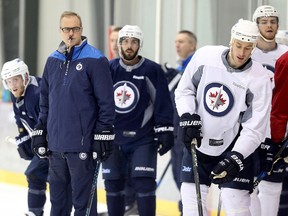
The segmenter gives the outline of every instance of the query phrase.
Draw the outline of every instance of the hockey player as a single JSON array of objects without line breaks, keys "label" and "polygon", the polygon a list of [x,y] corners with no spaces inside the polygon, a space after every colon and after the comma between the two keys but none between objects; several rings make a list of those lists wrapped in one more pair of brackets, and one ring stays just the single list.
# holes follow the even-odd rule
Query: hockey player
[{"label": "hockey player", "polygon": [[[259,62],[268,69],[272,82],[273,80],[275,65],[276,60],[284,53],[288,51],[288,47],[284,45],[276,43],[276,36],[279,25],[279,15],[277,11],[273,6],[268,5],[258,6],[253,15],[253,22],[256,22],[259,30],[260,36],[256,48],[252,55],[252,59]],[[273,170],[273,174],[263,179],[258,186],[258,190],[255,190],[252,195],[251,206],[251,213],[256,216],[261,215],[277,215],[279,204],[280,195],[285,171],[284,167],[279,167]],[[270,147],[269,142],[260,146],[264,147],[262,151],[260,147],[255,151],[255,161],[261,161],[265,162],[266,149]],[[265,163],[261,165],[257,163],[256,170],[256,177],[264,169]],[[266,136],[267,138],[271,138],[270,133],[270,124],[268,124],[268,128]],[[259,201],[257,198],[257,192],[259,192],[258,195]],[[260,210],[262,214],[259,212]]]},{"label": "hockey player", "polygon": [[[138,214],[138,209],[136,199],[136,195],[134,189],[132,185],[132,181],[129,177],[126,181],[125,190],[125,212],[124,216],[126,216]],[[116,27],[118,26],[114,27],[110,34],[109,40],[110,44],[110,48],[112,53],[113,54],[111,59],[115,58],[119,58],[118,41],[118,34],[122,27]]]},{"label": "hockey player", "polygon": [[132,179],[132,184],[136,193],[136,198],[138,207],[139,215],[144,216],[155,216],[156,210],[156,199],[155,190],[156,188],[157,148],[160,155],[162,155],[169,151],[173,145],[173,109],[166,79],[161,66],[152,61],[141,56],[139,54],[143,44],[143,34],[141,30],[138,26],[126,25],[119,32],[118,43],[120,59],[114,59],[110,61],[110,69],[114,85],[114,96],[116,108],[115,129],[115,139],[113,152],[110,158],[103,163],[103,177],[105,180],[105,186],[107,198],[108,212],[109,216],[123,216],[125,208],[124,201],[124,192],[125,182],[129,175]]},{"label": "hockey player", "polygon": [[13,108],[17,126],[18,127],[19,135],[15,138],[18,146],[18,151],[19,155],[22,159],[31,161],[25,172],[28,184],[28,206],[29,212],[25,215],[32,216],[42,216],[44,207],[46,200],[46,184],[47,180],[49,163],[48,160],[41,160],[37,157],[33,155],[31,148],[31,139],[32,131],[37,121],[39,113],[39,100],[41,79],[40,78],[29,75],[28,67],[21,59],[17,58],[4,64],[1,73],[3,83],[3,86],[11,92],[11,99],[13,103]]},{"label": "hockey player", "polygon": [[197,215],[197,199],[192,167],[191,146],[192,139],[197,139],[198,170],[201,188],[202,204],[204,215],[207,215],[206,202],[209,186],[213,183],[218,184],[221,190],[222,203],[227,216],[249,216],[250,193],[253,186],[253,163],[252,154],[264,139],[270,108],[272,89],[271,83],[265,68],[261,64],[251,60],[251,55],[256,45],[259,33],[256,23],[241,19],[231,28],[230,48],[222,46],[206,46],[197,50],[186,68],[175,92],[176,105],[180,119],[180,125],[183,129],[183,141],[186,147],[183,158],[181,177],[182,182],[181,189],[181,194],[183,206],[183,216]]},{"label": "hockey player", "polygon": [[[50,195],[51,199],[51,216],[70,215],[71,211],[71,194],[75,216],[81,216],[85,215],[87,205],[89,200],[93,177],[96,165],[96,159],[102,161],[108,158],[111,152],[112,143],[115,135],[114,134],[113,124],[115,115],[115,107],[113,97],[113,87],[109,69],[109,64],[107,59],[100,51],[88,44],[86,36],[82,36],[83,28],[81,18],[77,13],[69,11],[64,11],[60,18],[60,27],[59,29],[62,40],[58,49],[48,57],[44,70],[42,81],[40,103],[40,111],[38,123],[35,128],[32,139],[32,147],[35,154],[42,158],[48,157],[50,165],[49,170]],[[94,196],[90,215],[97,215],[96,195]],[[48,142],[47,144],[46,133],[48,136]]]}]

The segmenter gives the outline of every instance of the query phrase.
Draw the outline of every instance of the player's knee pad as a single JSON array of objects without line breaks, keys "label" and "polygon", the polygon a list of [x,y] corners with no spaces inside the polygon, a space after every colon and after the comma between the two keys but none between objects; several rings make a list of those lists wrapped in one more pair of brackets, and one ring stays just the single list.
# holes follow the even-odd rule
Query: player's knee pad
[{"label": "player's knee pad", "polygon": [[[190,183],[184,182],[181,184],[181,188],[180,190],[181,194],[182,206],[183,215],[197,215],[198,213],[198,206],[196,188],[195,183]],[[203,213],[205,215],[207,214],[206,203],[208,192],[208,186],[204,185],[201,184],[200,187],[201,197]]]},{"label": "player's knee pad", "polygon": [[221,197],[223,205],[225,209],[227,215],[235,215],[239,216],[243,215],[250,215],[250,211],[249,208],[251,200],[249,191],[247,190],[243,190],[228,188],[222,188],[221,191]]},{"label": "player's knee pad", "polygon": [[[282,190],[282,181],[281,183],[275,182],[271,182],[263,180],[259,183],[258,187],[259,191],[259,196],[264,194],[268,196],[270,196],[271,199],[276,196],[278,197],[279,195],[279,198]],[[271,197],[272,196],[274,197]]]},{"label": "player's knee pad", "polygon": [[106,180],[104,181],[105,187],[106,192],[120,192],[124,191],[125,181],[121,179],[117,180]]},{"label": "player's knee pad", "polygon": [[137,196],[155,196],[156,184],[155,180],[154,178],[144,177],[137,177],[132,179]]}]

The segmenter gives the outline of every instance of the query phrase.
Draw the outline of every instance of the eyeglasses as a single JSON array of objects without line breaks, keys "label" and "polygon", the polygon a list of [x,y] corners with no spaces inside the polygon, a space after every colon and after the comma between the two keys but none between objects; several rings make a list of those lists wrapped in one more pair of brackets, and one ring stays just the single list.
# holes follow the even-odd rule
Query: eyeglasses
[{"label": "eyeglasses", "polygon": [[70,27],[72,28],[68,27],[62,27],[64,28],[60,28],[64,33],[68,33],[72,30],[74,32],[78,32],[83,28],[81,27]]}]

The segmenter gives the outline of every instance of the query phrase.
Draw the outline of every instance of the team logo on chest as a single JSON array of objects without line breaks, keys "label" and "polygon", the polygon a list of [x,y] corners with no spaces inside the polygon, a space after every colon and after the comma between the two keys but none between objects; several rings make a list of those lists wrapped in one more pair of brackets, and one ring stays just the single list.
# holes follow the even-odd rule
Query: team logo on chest
[{"label": "team logo on chest", "polygon": [[114,99],[116,107],[116,112],[121,113],[127,113],[133,110],[136,106],[139,100],[140,94],[139,96],[139,91],[135,85],[131,82],[127,81],[119,81],[121,82],[117,82],[114,86]]},{"label": "team logo on chest", "polygon": [[234,98],[231,92],[225,85],[218,83],[211,83],[205,87],[204,94],[204,106],[207,112],[214,116],[216,116],[220,117],[225,115],[230,112],[234,104]]}]

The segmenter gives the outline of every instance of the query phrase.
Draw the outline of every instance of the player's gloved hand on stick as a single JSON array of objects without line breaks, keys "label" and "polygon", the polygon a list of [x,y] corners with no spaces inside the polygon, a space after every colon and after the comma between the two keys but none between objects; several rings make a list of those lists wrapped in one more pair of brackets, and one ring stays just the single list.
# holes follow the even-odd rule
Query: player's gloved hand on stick
[{"label": "player's gloved hand on stick", "polygon": [[188,113],[184,113],[180,118],[180,122],[179,124],[181,128],[180,131],[180,137],[183,142],[184,142],[185,146],[188,150],[188,152],[190,152],[192,139],[196,138],[197,142],[197,147],[200,147],[201,144],[202,134],[201,130],[202,124],[200,116],[198,114],[194,114],[192,115]]},{"label": "player's gloved hand on stick", "polygon": [[40,158],[48,158],[49,154],[48,148],[47,133],[46,129],[45,129],[40,126],[36,126],[33,132],[32,133],[32,139],[31,144],[32,150],[34,154],[35,155]]},{"label": "player's gloved hand on stick", "polygon": [[229,182],[236,178],[239,172],[244,169],[243,161],[244,159],[243,155],[238,152],[234,151],[232,151],[227,154],[225,158],[218,163],[214,168],[209,177],[211,177],[210,178],[214,184],[220,184]]},{"label": "player's gloved hand on stick", "polygon": [[260,154],[261,160],[261,166],[263,170],[269,173],[271,171],[275,156],[280,149],[281,147],[280,143],[276,143],[271,140],[270,138],[266,138],[263,144],[262,142],[260,146],[260,150],[261,156]]},{"label": "player's gloved hand on stick", "polygon": [[94,141],[92,147],[93,154],[93,158],[100,161],[104,161],[107,160],[110,155],[112,151],[112,145],[115,137],[114,130],[113,128],[105,130],[100,131],[96,131],[94,135]]},{"label": "player's gloved hand on stick", "polygon": [[172,126],[157,126],[154,128],[155,134],[155,140],[157,143],[157,144],[159,147],[158,151],[160,155],[161,156],[168,152],[174,145],[174,137],[173,133],[174,127]]},{"label": "player's gloved hand on stick", "polygon": [[[15,138],[17,146],[18,146],[17,149],[18,152],[20,157],[23,159],[27,160],[31,160],[32,159],[34,155],[31,150],[31,139],[28,133],[27,133],[23,131],[22,132],[21,131],[17,137],[15,137]],[[19,130],[20,132],[20,129]]]}]

